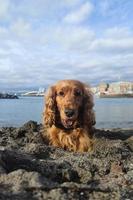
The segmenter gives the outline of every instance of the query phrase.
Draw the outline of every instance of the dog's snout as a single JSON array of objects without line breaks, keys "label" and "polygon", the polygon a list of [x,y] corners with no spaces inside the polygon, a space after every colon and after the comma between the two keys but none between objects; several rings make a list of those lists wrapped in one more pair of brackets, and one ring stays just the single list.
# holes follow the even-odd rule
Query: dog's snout
[{"label": "dog's snout", "polygon": [[74,115],[75,111],[72,109],[65,109],[65,113],[67,117],[72,117]]}]

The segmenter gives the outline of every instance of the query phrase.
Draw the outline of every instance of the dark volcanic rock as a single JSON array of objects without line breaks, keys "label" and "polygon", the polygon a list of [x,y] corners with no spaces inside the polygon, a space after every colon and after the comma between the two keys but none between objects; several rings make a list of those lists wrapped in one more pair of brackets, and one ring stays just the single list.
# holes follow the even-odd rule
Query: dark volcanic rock
[{"label": "dark volcanic rock", "polygon": [[44,141],[41,136],[41,132],[43,131],[42,126],[32,121],[30,121],[19,128],[8,127],[10,128],[0,128],[0,199],[24,200],[51,199],[56,200],[60,199],[62,200],[75,199],[86,200],[91,199],[95,200],[105,199],[118,200],[133,199],[133,153],[132,155],[133,147],[133,130],[113,130],[109,131],[101,130],[95,130],[95,145],[93,153],[76,153],[67,151],[47,145],[47,141]]},{"label": "dark volcanic rock", "polygon": [[18,99],[18,96],[12,94],[4,93],[0,93],[0,99]]}]

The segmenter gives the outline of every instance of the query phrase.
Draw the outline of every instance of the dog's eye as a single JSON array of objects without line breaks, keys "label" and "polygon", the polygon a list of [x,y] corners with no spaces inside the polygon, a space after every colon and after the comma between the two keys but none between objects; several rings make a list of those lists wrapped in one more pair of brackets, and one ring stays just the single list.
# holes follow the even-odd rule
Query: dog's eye
[{"label": "dog's eye", "polygon": [[64,92],[62,91],[61,91],[57,94],[60,96],[64,96]]},{"label": "dog's eye", "polygon": [[80,91],[79,90],[75,90],[74,93],[75,96],[81,96],[82,95]]}]

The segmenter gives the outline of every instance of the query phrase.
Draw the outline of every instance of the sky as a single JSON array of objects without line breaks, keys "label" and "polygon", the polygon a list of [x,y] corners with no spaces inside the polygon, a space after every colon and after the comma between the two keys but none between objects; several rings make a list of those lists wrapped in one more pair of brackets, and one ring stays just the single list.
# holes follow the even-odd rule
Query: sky
[{"label": "sky", "polygon": [[96,85],[102,82],[127,81],[133,81],[133,0],[0,0],[0,90],[3,90],[7,88],[18,88],[43,87],[46,85],[50,85],[61,79],[77,79],[91,84],[92,85]]}]

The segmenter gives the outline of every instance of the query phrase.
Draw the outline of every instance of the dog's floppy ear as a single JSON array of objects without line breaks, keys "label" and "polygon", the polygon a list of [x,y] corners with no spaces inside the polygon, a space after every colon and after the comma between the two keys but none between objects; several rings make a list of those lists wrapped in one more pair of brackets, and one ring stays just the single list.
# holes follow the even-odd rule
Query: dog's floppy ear
[{"label": "dog's floppy ear", "polygon": [[94,124],[95,126],[96,121],[95,123],[95,114],[93,108],[94,105],[93,100],[93,94],[90,88],[90,87],[85,85],[84,88],[84,96],[83,105],[84,103],[83,108],[83,123],[85,126],[92,127]]},{"label": "dog's floppy ear", "polygon": [[55,87],[53,86],[51,86],[47,91],[45,95],[45,106],[43,116],[44,114],[43,120],[45,128],[46,127],[51,127],[54,123],[55,125],[55,114],[56,110],[55,95]]}]

